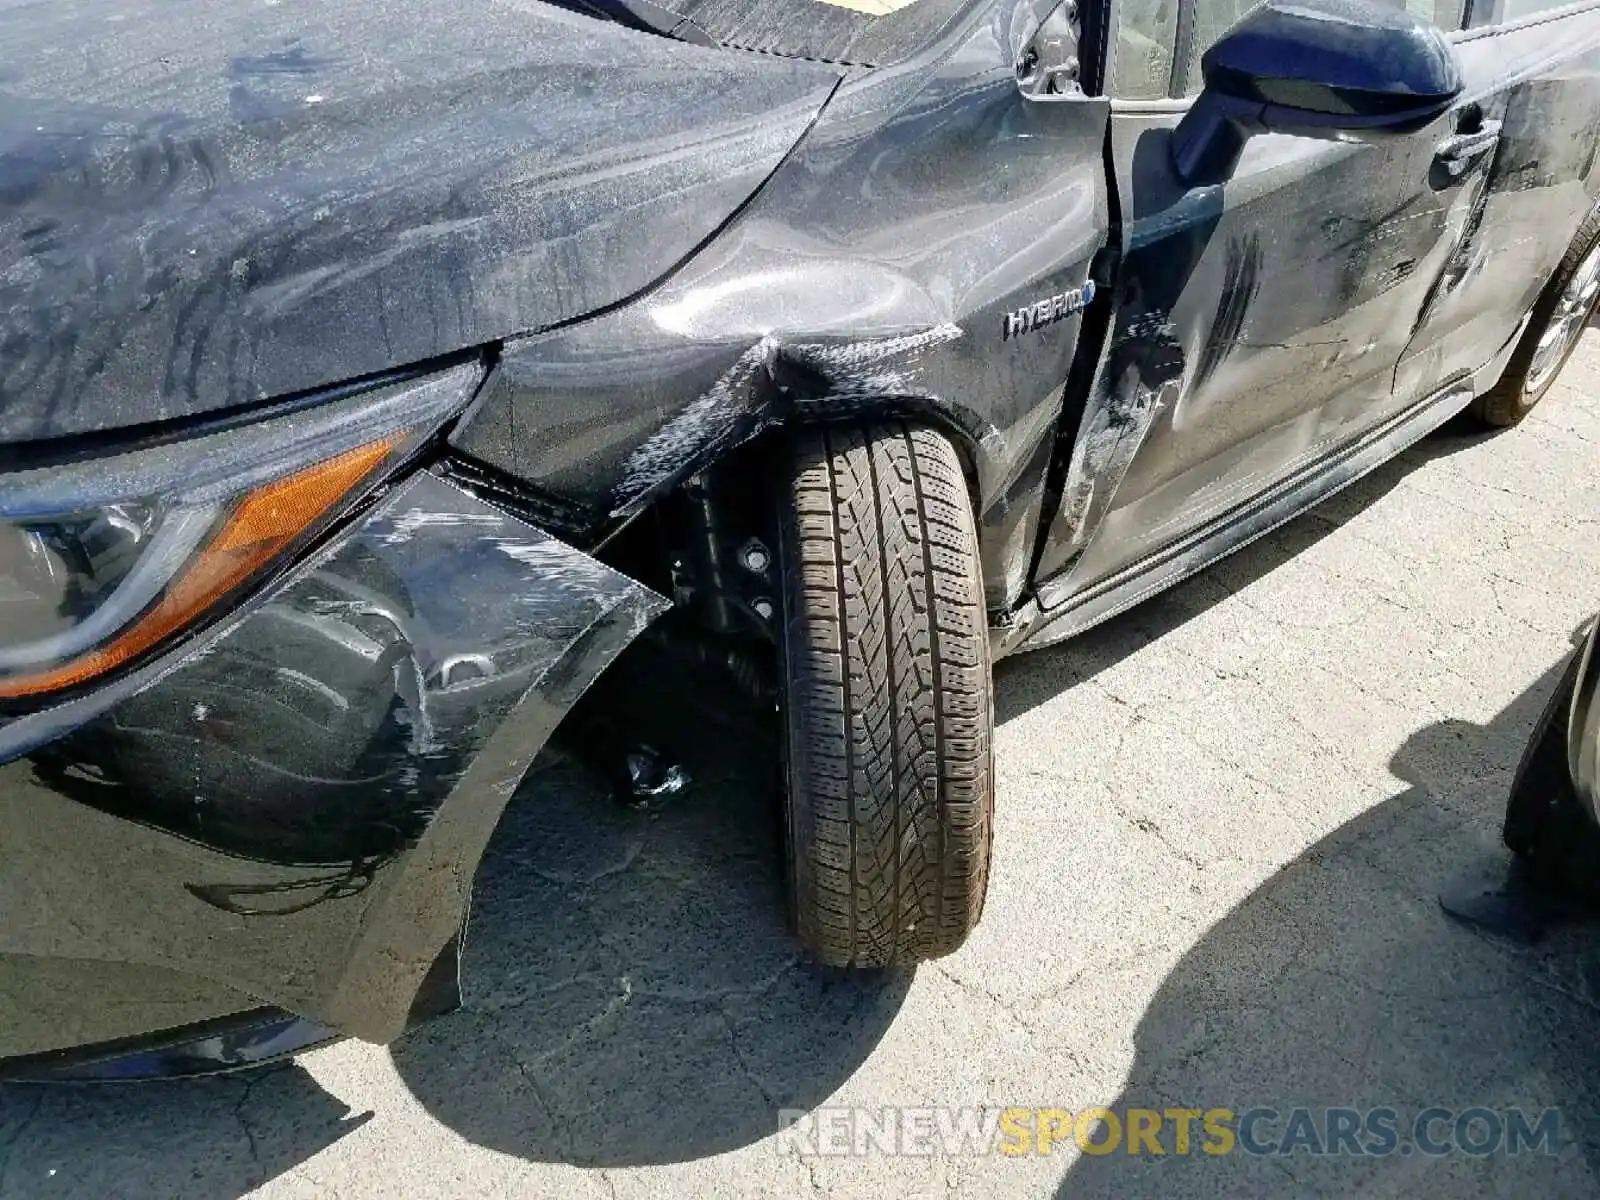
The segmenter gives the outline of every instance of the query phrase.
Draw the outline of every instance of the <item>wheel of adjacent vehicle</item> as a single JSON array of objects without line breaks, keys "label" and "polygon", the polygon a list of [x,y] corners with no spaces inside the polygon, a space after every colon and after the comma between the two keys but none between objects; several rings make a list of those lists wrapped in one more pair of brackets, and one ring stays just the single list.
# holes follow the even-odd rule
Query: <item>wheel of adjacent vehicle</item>
[{"label": "wheel of adjacent vehicle", "polygon": [[787,851],[792,916],[800,938],[824,964],[866,968],[902,965],[947,954],[958,948],[980,917],[988,881],[993,806],[991,680],[983,591],[972,505],[960,461],[950,441],[931,429],[892,423],[803,429],[794,442],[780,501],[784,620]]},{"label": "wheel of adjacent vehicle", "polygon": [[1497,385],[1473,401],[1470,411],[1480,421],[1493,427],[1508,427],[1520,423],[1544,396],[1577,345],[1584,329],[1600,302],[1600,209],[1589,216],[1534,308],[1531,321]]},{"label": "wheel of adjacent vehicle", "polygon": [[1503,843],[1520,857],[1544,865],[1544,859],[1560,855],[1573,836],[1574,822],[1586,824],[1586,817],[1575,803],[1568,769],[1567,740],[1568,715],[1580,665],[1580,655],[1573,655],[1544,705],[1514,775],[1503,828]]},{"label": "wheel of adjacent vehicle", "polygon": [[1514,776],[1502,833],[1504,843],[1522,861],[1529,876],[1542,888],[1591,905],[1600,904],[1600,876],[1595,869],[1600,860],[1600,826],[1574,787],[1568,763],[1568,718],[1582,666],[1581,654],[1572,656],[1542,711]]}]

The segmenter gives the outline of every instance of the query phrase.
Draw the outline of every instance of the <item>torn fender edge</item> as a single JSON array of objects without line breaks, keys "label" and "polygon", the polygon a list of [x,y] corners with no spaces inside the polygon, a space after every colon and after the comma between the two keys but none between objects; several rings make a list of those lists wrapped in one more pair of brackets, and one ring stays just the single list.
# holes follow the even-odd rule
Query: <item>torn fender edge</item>
[{"label": "torn fender edge", "polygon": [[[539,752],[583,694],[645,629],[671,606],[669,601],[647,587],[547,535],[518,547],[501,542],[500,550],[529,569],[528,582],[536,587],[542,572],[561,577],[561,583],[587,593],[594,608],[567,623],[560,619],[526,630],[533,639],[545,642],[549,649],[528,674],[528,689],[465,770],[434,821],[389,882],[388,910],[392,918],[365,928],[347,972],[325,1016],[327,1023],[369,1040],[388,1041],[405,1031],[412,1003],[435,961],[465,924],[476,870],[505,807]],[[380,1007],[369,1002],[374,993],[394,998]]]},{"label": "torn fender edge", "polygon": [[622,462],[610,496],[610,520],[624,523],[690,476],[771,427],[792,420],[810,422],[917,412],[948,428],[964,448],[980,443],[996,456],[1004,450],[1000,433],[967,411],[932,394],[920,373],[925,354],[964,338],[963,329],[945,321],[928,329],[867,339],[791,340],[765,334],[749,346],[702,392],[667,420]]}]

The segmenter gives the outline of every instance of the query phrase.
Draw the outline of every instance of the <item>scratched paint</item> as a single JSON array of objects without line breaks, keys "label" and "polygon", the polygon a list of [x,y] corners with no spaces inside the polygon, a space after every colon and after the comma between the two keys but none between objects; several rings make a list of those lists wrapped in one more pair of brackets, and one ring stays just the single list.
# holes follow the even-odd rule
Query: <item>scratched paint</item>
[{"label": "scratched paint", "polygon": [[640,34],[550,5],[488,5],[465,22],[448,6],[396,1],[303,7],[196,0],[181,5],[117,0],[68,0],[41,8],[0,7],[0,365],[0,442],[53,437],[184,417],[340,383],[571,320],[649,288],[720,227],[781,162],[834,90],[839,68],[704,49]]},{"label": "scratched paint", "polygon": [[1088,402],[1076,437],[1057,521],[1063,556],[1070,557],[1080,552],[1094,534],[1118,488],[1157,418],[1175,402],[1185,361],[1171,321],[1153,312],[1131,319],[1114,347],[1102,376],[1105,392]]},{"label": "scratched paint", "polygon": [[622,517],[646,503],[663,484],[680,477],[689,464],[705,460],[755,432],[762,408],[770,403],[771,391],[757,386],[763,381],[770,383],[778,342],[767,336],[748,349],[707,390],[654,433],[628,459],[613,493],[612,517]]}]

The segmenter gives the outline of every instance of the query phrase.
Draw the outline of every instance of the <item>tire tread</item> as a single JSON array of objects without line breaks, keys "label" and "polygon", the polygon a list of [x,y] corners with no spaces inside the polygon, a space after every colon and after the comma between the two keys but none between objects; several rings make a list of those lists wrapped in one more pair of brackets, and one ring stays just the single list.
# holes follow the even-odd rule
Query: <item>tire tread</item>
[{"label": "tire tread", "polygon": [[821,960],[837,966],[888,967],[948,954],[961,944],[981,914],[988,874],[992,823],[991,706],[987,632],[972,510],[961,464],[948,440],[930,429],[890,423],[873,426],[824,426],[802,431],[795,444],[783,529],[789,742],[789,838],[794,915],[798,933]]},{"label": "tire tread", "polygon": [[1528,396],[1526,389],[1526,380],[1538,341],[1558,301],[1560,293],[1589,252],[1600,239],[1600,208],[1589,213],[1535,305],[1532,318],[1500,379],[1488,390],[1474,399],[1467,410],[1479,423],[1492,428],[1508,428],[1519,424],[1533,409],[1561,372],[1559,367],[1538,395]]}]

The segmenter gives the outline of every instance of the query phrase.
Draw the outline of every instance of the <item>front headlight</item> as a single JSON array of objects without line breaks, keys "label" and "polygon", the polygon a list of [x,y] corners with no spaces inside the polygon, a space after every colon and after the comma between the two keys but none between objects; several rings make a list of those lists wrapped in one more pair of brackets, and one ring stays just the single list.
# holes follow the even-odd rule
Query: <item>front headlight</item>
[{"label": "front headlight", "polygon": [[429,438],[469,397],[478,372],[468,366],[201,437],[65,464],[0,474],[0,700],[28,699],[75,687],[137,660],[196,623],[305,545]]}]

